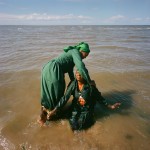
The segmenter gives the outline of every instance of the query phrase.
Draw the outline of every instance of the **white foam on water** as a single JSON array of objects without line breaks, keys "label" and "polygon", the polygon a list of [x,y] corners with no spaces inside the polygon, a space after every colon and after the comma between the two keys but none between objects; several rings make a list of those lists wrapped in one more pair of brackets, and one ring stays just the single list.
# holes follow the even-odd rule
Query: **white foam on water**
[{"label": "white foam on water", "polygon": [[5,116],[1,118],[0,119],[0,144],[3,148],[5,150],[15,150],[15,145],[3,135],[2,134],[1,132],[2,130],[5,126],[5,125],[8,121],[9,119],[9,121],[14,117],[14,113],[10,110],[6,112],[8,112],[7,119]]},{"label": "white foam on water", "polygon": [[3,148],[5,150],[15,150],[15,145],[8,140],[8,139],[1,135],[1,131],[0,133],[0,144]]}]

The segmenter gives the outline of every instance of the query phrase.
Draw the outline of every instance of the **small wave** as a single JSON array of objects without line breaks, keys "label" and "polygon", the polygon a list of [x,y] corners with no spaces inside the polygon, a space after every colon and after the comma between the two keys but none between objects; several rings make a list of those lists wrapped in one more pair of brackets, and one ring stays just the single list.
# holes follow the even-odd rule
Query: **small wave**
[{"label": "small wave", "polygon": [[18,30],[22,30],[22,28],[17,28]]},{"label": "small wave", "polygon": [[5,125],[6,123],[7,125],[7,122],[11,120],[13,118],[14,114],[15,113],[10,110],[6,111],[8,112],[7,119],[5,116],[0,118],[0,146],[2,146],[4,150],[15,150],[15,145],[5,137],[3,136],[1,132]]},{"label": "small wave", "polygon": [[134,48],[122,47],[123,46],[110,45],[100,45],[102,46],[97,46],[96,49],[100,49],[98,48],[103,49],[115,49],[118,50],[116,49],[125,50],[136,50]]},{"label": "small wave", "polygon": [[3,148],[5,150],[11,150],[9,149],[14,150],[15,150],[15,145],[12,143],[10,141],[0,134],[0,144]]},{"label": "small wave", "polygon": [[143,36],[129,36],[128,39],[138,39],[136,38],[141,39],[149,39],[149,37]]}]

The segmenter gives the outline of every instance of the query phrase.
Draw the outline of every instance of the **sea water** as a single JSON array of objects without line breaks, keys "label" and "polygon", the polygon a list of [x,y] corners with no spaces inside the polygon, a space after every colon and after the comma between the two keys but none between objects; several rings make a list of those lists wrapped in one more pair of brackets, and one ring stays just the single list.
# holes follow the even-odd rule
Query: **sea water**
[{"label": "sea water", "polygon": [[[84,26],[77,26],[0,26],[0,148],[5,150],[26,149],[75,150],[120,150],[148,150],[150,146],[150,90],[150,33],[150,26]],[[36,121],[40,112],[40,84],[41,72],[43,65],[52,59],[58,56],[63,52],[63,48],[70,45],[74,45],[85,40],[89,44],[91,51],[90,55],[84,61],[86,66],[92,79],[94,79],[98,88],[110,104],[118,101],[122,103],[121,107],[115,111],[111,111],[98,105],[95,108],[95,115],[96,123],[89,129],[85,131],[73,133],[71,130],[67,119],[62,119],[54,122],[50,122],[46,128],[40,128]],[[66,79],[68,82],[68,75],[66,74]]]}]

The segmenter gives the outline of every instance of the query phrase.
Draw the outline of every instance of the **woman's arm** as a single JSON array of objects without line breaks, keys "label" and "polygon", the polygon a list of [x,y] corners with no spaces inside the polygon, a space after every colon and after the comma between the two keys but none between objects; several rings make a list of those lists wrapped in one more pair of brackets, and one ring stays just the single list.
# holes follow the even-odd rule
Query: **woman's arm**
[{"label": "woman's arm", "polygon": [[67,89],[65,94],[60,100],[54,109],[48,113],[47,118],[48,120],[50,118],[57,113],[57,111],[61,110],[65,105],[68,101],[70,97],[71,96],[74,89],[75,83],[75,79]]},{"label": "woman's arm", "polygon": [[94,98],[95,99],[101,104],[102,104],[106,106],[108,106],[108,104],[104,97],[102,96],[100,91],[95,87],[97,86],[92,86],[92,100]]},{"label": "woman's arm", "polygon": [[118,107],[122,104],[118,102],[112,105],[107,103],[107,102],[103,96],[102,96],[100,91],[95,87],[93,85],[94,94],[93,92],[95,99],[96,97],[98,101],[101,105],[101,102],[103,104],[110,109],[113,109],[111,110],[118,108],[120,108]]},{"label": "woman's arm", "polygon": [[68,74],[71,81],[73,81],[75,79],[73,71],[73,67],[72,70],[69,71]]},{"label": "woman's arm", "polygon": [[75,49],[74,49],[70,51],[72,54],[73,61],[76,67],[82,76],[86,81],[90,83],[91,81],[88,71],[85,66],[85,65],[82,60],[81,57],[81,55],[79,51]]}]

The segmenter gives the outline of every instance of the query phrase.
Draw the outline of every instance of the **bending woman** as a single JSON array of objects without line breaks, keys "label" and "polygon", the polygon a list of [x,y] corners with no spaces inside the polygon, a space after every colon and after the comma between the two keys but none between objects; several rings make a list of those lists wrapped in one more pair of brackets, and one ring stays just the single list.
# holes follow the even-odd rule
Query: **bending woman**
[{"label": "bending woman", "polygon": [[53,110],[61,98],[64,94],[65,88],[66,87],[65,82],[65,73],[68,73],[69,76],[71,81],[75,80],[74,79],[74,75],[73,71],[74,65],[77,68],[82,76],[87,82],[89,85],[91,82],[91,80],[88,71],[85,66],[85,65],[82,60],[88,56],[90,52],[89,45],[86,43],[82,42],[75,46],[69,46],[65,48],[64,49],[64,53],[63,53],[58,57],[50,61],[44,66],[42,71],[41,86],[41,102],[42,110],[41,117],[39,121],[39,123],[43,124],[45,121],[46,114],[44,113],[43,108],[50,110],[50,111]]}]

